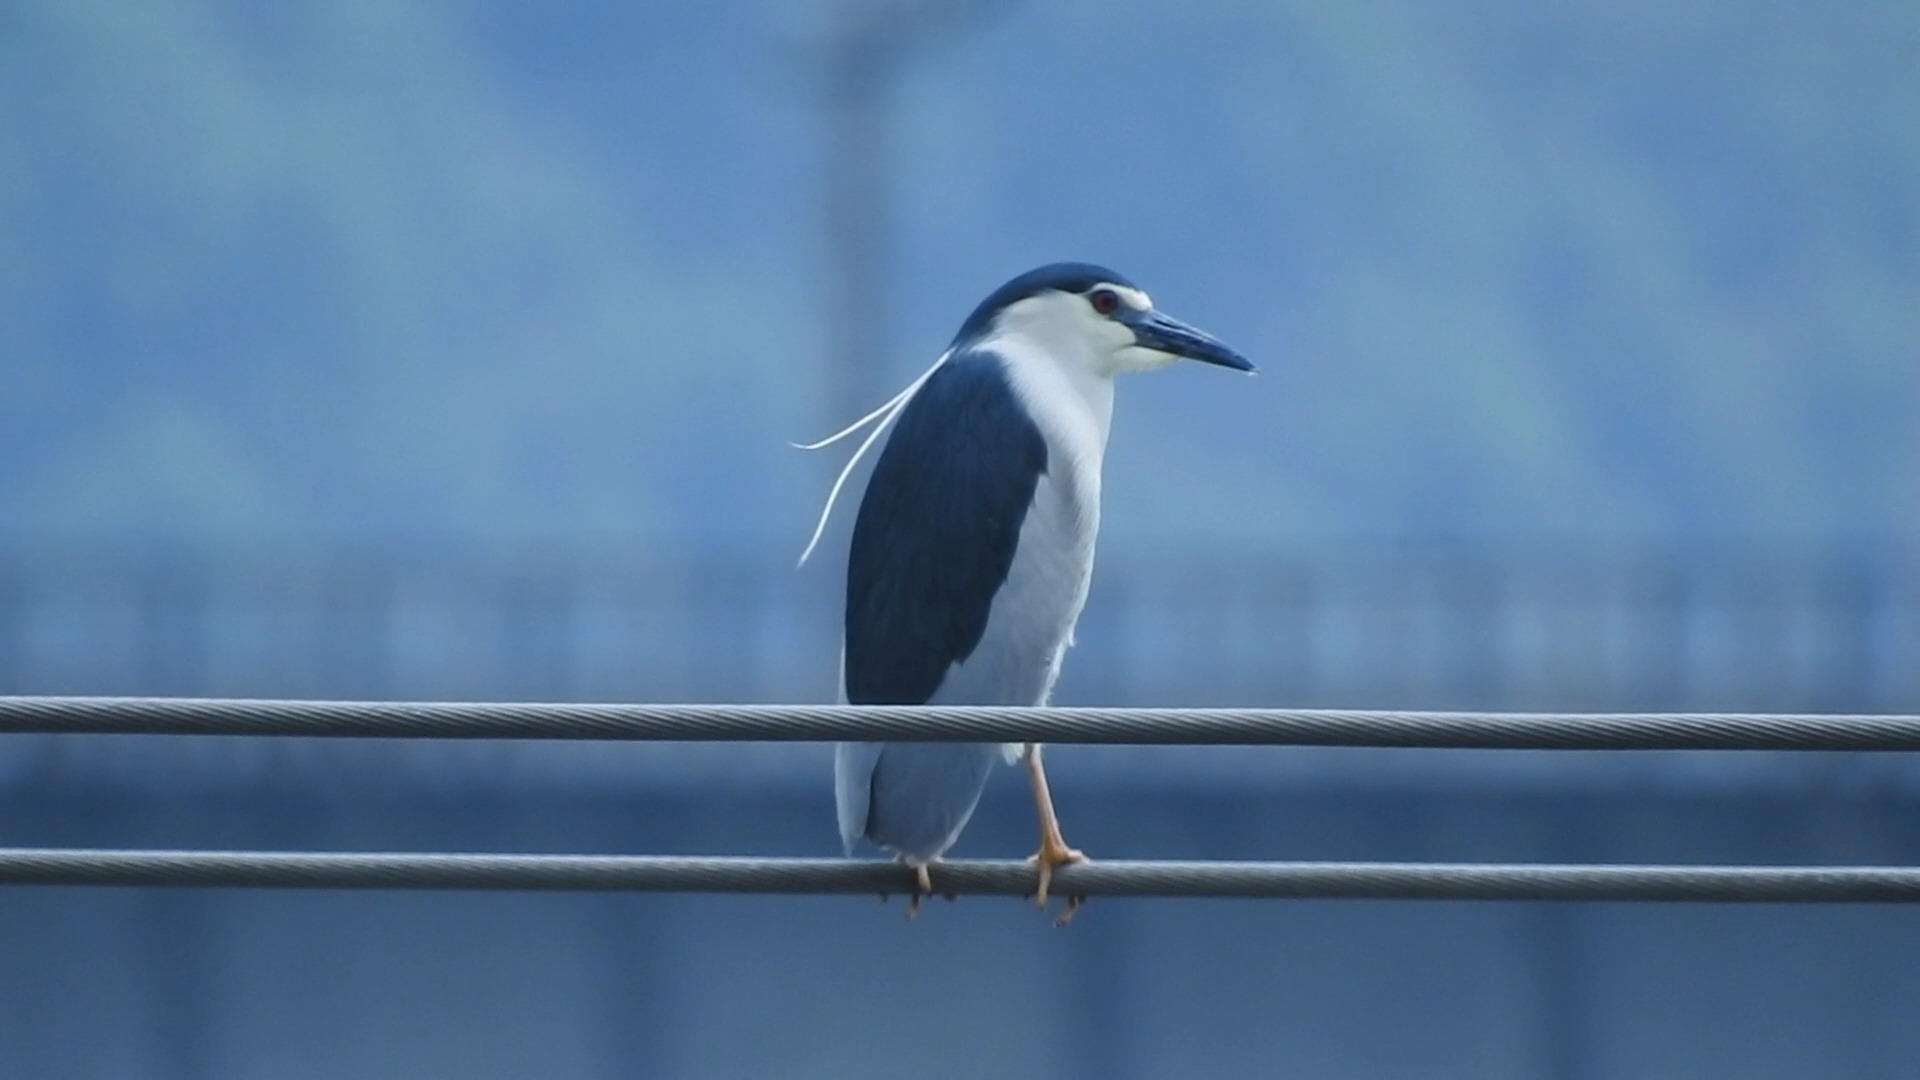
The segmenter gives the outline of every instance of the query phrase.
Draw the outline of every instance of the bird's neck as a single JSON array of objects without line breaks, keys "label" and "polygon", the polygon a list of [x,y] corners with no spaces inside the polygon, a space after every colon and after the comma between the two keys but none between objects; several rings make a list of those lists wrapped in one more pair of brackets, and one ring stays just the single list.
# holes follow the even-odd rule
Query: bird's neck
[{"label": "bird's neck", "polygon": [[993,336],[980,344],[1002,357],[1011,384],[1050,443],[1097,471],[1103,458],[1109,432],[1113,405],[1113,373],[1102,370],[1098,356],[1080,340],[1040,341],[1027,334],[1012,333]]}]

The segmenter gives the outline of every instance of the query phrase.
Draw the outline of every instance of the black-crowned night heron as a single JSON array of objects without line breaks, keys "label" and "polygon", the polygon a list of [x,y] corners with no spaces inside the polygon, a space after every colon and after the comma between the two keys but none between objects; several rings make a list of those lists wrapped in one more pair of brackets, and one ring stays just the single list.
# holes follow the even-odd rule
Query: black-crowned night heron
[{"label": "black-crowned night heron", "polygon": [[[1101,470],[1112,410],[1115,375],[1192,359],[1252,373],[1253,365],[1214,337],[1156,311],[1146,293],[1113,270],[1062,262],[1023,274],[997,289],[976,308],[932,368],[885,405],[811,450],[873,427],[835,483],[806,552],[811,553],[850,471],[884,431],[894,426],[861,502],[851,542],[842,655],[842,696],[855,704],[960,704],[1030,706],[1046,704],[1088,592],[1099,522]],[[996,758],[1024,759],[1039,816],[1036,899],[1044,907],[1054,868],[1083,858],[1061,838],[1037,744],[843,743],[836,750],[836,800],[840,830],[848,855],[862,838],[916,868],[920,893],[932,892],[926,867],[951,847],[973,812]]]}]

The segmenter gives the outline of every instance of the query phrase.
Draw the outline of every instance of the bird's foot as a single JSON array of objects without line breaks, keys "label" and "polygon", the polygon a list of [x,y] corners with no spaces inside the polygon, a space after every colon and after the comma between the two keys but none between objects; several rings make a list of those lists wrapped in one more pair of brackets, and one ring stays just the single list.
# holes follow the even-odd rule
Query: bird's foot
[{"label": "bird's foot", "polygon": [[915,887],[911,894],[905,918],[913,920],[919,912],[923,899],[933,895],[933,891],[928,868],[925,864],[914,866],[916,877]]},{"label": "bird's foot", "polygon": [[1061,915],[1056,918],[1054,923],[1055,927],[1066,927],[1071,923],[1076,913],[1084,903],[1086,898],[1081,895],[1070,895],[1065,898]]},{"label": "bird's foot", "polygon": [[[1048,905],[1053,872],[1059,867],[1088,860],[1081,851],[1069,847],[1057,836],[1043,838],[1040,850],[1028,860],[1037,866],[1037,886],[1034,896],[1037,906],[1044,908]],[[1071,895],[1066,898],[1064,909],[1055,925],[1066,926],[1084,901],[1084,897]]]}]

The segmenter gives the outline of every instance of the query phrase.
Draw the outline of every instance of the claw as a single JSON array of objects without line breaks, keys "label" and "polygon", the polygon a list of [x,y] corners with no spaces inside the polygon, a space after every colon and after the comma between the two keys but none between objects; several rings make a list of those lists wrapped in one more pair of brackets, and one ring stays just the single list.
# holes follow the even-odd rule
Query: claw
[{"label": "claw", "polygon": [[1062,912],[1053,925],[1057,927],[1066,927],[1071,923],[1075,914],[1085,901],[1085,897],[1080,895],[1069,895],[1065,900]]},{"label": "claw", "polygon": [[[1062,843],[1043,842],[1041,850],[1029,858],[1037,867],[1037,887],[1034,895],[1037,906],[1044,907],[1048,904],[1053,871],[1058,867],[1087,860],[1081,851],[1067,847]],[[1079,906],[1070,898],[1069,904],[1075,907]]]}]

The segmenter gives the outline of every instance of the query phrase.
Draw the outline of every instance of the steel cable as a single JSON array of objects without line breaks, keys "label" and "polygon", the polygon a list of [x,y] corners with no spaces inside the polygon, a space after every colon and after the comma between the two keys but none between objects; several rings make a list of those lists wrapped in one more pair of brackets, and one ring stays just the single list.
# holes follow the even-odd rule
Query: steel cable
[{"label": "steel cable", "polygon": [[1425,748],[1663,750],[1920,750],[1920,717],[1910,715],[1513,713],[1250,709],[920,706],[441,703],[162,698],[0,697],[0,733],[143,734],[406,738],[662,740],[699,741],[1037,741],[1050,743],[1339,746]]},{"label": "steel cable", "polygon": [[[903,893],[911,889],[911,871],[893,863],[834,859],[717,857],[0,849],[0,885],[51,885],[389,889],[642,891],[814,894]],[[1054,894],[1084,896],[1779,902],[1920,902],[1920,868],[1848,866],[1707,866],[1097,861],[1062,868],[1055,876]],[[931,868],[936,893],[1027,896],[1035,884],[1032,866],[1022,861],[954,861]]]}]

